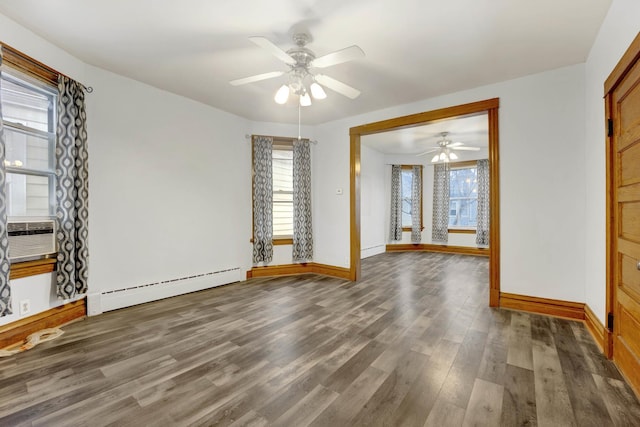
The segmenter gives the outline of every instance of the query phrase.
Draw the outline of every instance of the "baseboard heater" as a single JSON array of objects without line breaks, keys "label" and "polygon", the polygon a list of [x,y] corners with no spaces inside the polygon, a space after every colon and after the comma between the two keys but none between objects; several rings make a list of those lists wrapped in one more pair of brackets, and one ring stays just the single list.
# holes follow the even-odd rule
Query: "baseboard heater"
[{"label": "baseboard heater", "polygon": [[88,315],[94,315],[109,311],[157,300],[193,292],[244,280],[243,272],[239,266],[227,269],[151,283],[104,291],[100,293],[88,295]]}]

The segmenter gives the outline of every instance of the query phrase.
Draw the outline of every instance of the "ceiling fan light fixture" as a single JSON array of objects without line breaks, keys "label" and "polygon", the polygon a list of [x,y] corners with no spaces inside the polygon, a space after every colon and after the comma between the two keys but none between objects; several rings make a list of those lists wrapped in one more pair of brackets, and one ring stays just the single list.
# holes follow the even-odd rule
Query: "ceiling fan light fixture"
[{"label": "ceiling fan light fixture", "polygon": [[438,162],[440,156],[438,155],[440,154],[436,154],[432,159],[431,162],[434,163]]},{"label": "ceiling fan light fixture", "polygon": [[300,96],[300,105],[305,107],[311,105],[311,99],[308,93],[306,92]]},{"label": "ceiling fan light fixture", "polygon": [[459,159],[458,158],[458,156],[454,153],[453,152],[449,154],[450,159],[455,160]]},{"label": "ceiling fan light fixture", "polygon": [[281,104],[281,105],[286,103],[288,99],[289,95],[289,86],[287,85],[282,85],[278,90],[275,95],[274,99],[276,103]]},{"label": "ceiling fan light fixture", "polygon": [[314,81],[310,86],[311,93],[314,99],[318,99],[321,100],[326,98],[327,97],[326,93],[322,87],[316,82]]}]

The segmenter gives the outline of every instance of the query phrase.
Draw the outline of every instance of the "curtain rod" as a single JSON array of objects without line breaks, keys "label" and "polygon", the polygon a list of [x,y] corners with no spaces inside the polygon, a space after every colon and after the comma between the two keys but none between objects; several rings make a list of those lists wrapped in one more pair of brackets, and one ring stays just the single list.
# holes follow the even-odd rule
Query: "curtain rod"
[{"label": "curtain rod", "polygon": [[[276,137],[274,136],[273,138],[291,139],[292,140],[298,139],[299,138],[289,137]],[[247,134],[245,134],[245,137],[247,140],[251,140],[252,136],[253,135]],[[318,143],[318,141],[309,139],[309,142],[315,145],[319,144]],[[261,135],[255,135],[258,136],[263,136]]]}]

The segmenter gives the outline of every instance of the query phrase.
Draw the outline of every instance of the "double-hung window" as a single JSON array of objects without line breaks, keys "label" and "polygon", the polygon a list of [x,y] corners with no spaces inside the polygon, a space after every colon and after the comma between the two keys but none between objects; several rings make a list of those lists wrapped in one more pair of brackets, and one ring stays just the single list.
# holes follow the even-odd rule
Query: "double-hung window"
[{"label": "double-hung window", "polygon": [[57,93],[55,88],[18,73],[3,66],[1,88],[2,113],[5,142],[6,193],[8,217],[19,219],[50,218],[55,215],[55,173],[56,109]]},{"label": "double-hung window", "polygon": [[281,140],[274,139],[272,153],[273,199],[273,233],[274,243],[283,243],[293,237],[293,147],[291,141]]},{"label": "double-hung window", "polygon": [[449,213],[449,228],[455,230],[474,230],[477,225],[478,193],[477,192],[477,168],[474,161],[472,164],[460,164],[458,167],[454,162],[450,168],[450,177],[449,188],[450,192]]},{"label": "double-hung window", "polygon": [[419,211],[420,219],[420,228],[422,229],[423,225],[422,206],[422,193],[420,202],[417,206],[413,206],[412,199],[412,188],[414,176],[413,171],[413,166],[409,165],[401,165],[401,175],[402,211],[402,227],[403,231],[412,231],[412,213],[415,208]]}]

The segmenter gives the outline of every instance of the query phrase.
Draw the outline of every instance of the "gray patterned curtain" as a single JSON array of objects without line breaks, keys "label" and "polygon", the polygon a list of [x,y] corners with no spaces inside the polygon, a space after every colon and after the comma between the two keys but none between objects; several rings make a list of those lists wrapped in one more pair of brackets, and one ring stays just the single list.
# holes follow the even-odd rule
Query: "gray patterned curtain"
[{"label": "gray patterned curtain", "polygon": [[477,223],[476,244],[481,245],[489,245],[490,204],[489,189],[489,162],[486,158],[477,162],[478,196]]},{"label": "gray patterned curtain", "polygon": [[422,196],[422,166],[418,165],[414,165],[412,168],[412,198],[411,213],[412,220],[411,243],[420,243],[421,239],[422,227],[421,221],[422,217],[422,208],[421,204]]},{"label": "gray patterned curtain", "polygon": [[307,262],[311,260],[313,256],[313,243],[312,224],[311,201],[311,173],[310,142],[306,139],[299,139],[293,141],[293,242],[292,253],[294,262]]},{"label": "gray patterned curtain", "polygon": [[272,154],[273,138],[262,136],[253,136],[253,221],[254,225],[253,236],[254,241],[253,246],[253,260],[254,264],[261,262],[267,263],[271,261],[273,256],[273,187]]},{"label": "gray patterned curtain", "polygon": [[84,87],[80,83],[61,75],[58,80],[58,101],[57,110],[58,114],[56,156],[56,205],[58,256],[57,261],[57,298],[68,299],[87,292],[88,286],[88,189],[88,154]]},{"label": "gray patterned curtain", "polygon": [[[12,314],[11,293],[9,281],[10,266],[9,259],[9,252],[7,228],[7,217],[5,187],[6,176],[5,165],[5,142],[2,123],[2,109],[0,104],[0,317]],[[2,64],[2,46],[0,46],[0,67]],[[0,72],[0,86],[1,84],[1,70]]]},{"label": "gray patterned curtain", "polygon": [[391,196],[390,230],[390,241],[398,241],[402,239],[402,198],[401,175],[401,165],[392,165]]},{"label": "gray patterned curtain", "polygon": [[449,188],[449,163],[434,164],[434,184],[433,207],[432,234],[432,242],[448,243],[449,206],[450,195]]}]

